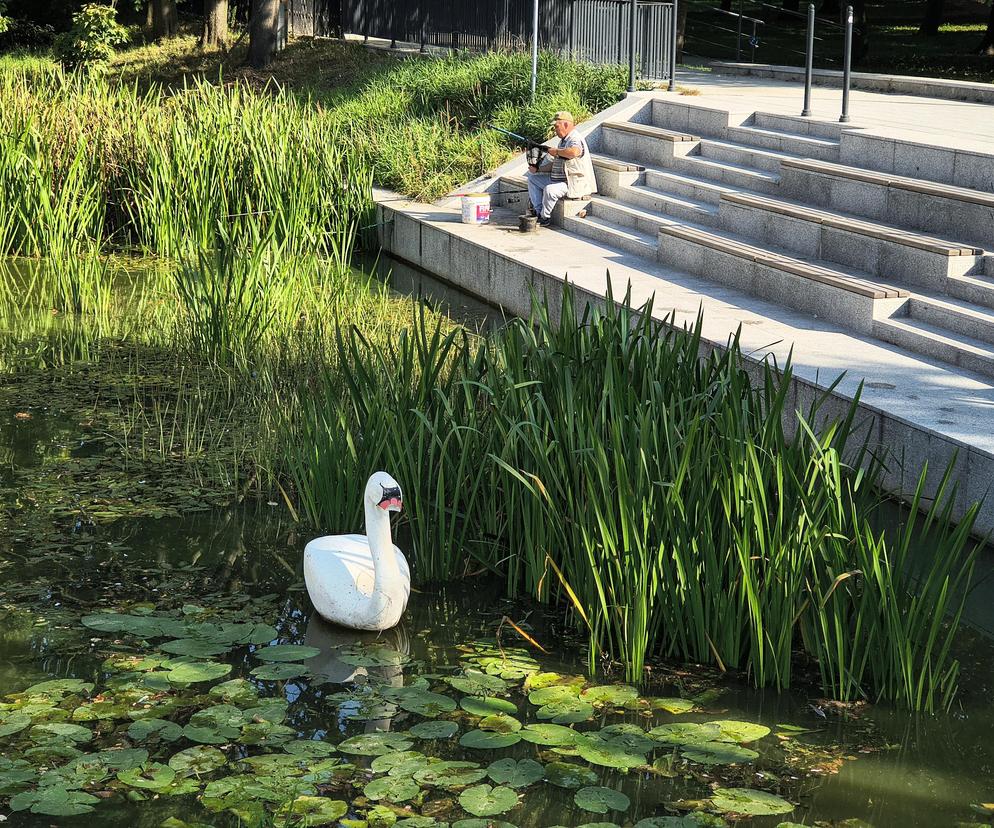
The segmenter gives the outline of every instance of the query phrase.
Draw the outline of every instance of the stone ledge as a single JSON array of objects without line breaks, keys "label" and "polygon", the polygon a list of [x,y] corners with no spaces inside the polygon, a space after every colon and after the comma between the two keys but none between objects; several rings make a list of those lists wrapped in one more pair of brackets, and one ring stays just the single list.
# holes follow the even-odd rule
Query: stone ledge
[{"label": "stone ledge", "polygon": [[617,130],[638,135],[677,143],[700,140],[699,136],[695,136],[691,134],[643,124],[631,123],[608,122],[603,124],[602,128]]},{"label": "stone ledge", "polygon": [[945,256],[972,256],[981,255],[983,251],[978,248],[965,246],[910,231],[887,227],[869,222],[770,198],[726,191],[719,197],[725,201],[819,224],[836,229],[847,231]]},{"label": "stone ledge", "polygon": [[[925,97],[994,104],[994,84],[921,77],[853,72],[851,83],[853,89],[904,94]],[[724,61],[713,61],[708,64],[714,72],[804,82],[805,68],[800,67],[766,64],[753,64]],[[814,69],[813,82],[818,85],[842,87],[842,72],[837,70]]]},{"label": "stone ledge", "polygon": [[979,205],[987,207],[994,207],[994,195],[962,187],[867,170],[834,163],[809,159],[784,159],[781,165],[838,177],[843,177],[865,182]]},{"label": "stone ledge", "polygon": [[700,230],[683,226],[673,225],[660,228],[660,233],[676,237],[716,250],[781,270],[867,298],[880,299],[903,298],[909,295],[907,291],[859,279],[793,258]]}]

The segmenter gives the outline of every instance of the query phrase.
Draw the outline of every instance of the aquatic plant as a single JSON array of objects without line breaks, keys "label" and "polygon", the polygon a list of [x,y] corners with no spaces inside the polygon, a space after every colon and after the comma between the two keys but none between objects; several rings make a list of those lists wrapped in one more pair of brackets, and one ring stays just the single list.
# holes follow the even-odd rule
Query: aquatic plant
[{"label": "aquatic plant", "polygon": [[341,495],[365,468],[390,467],[404,483],[418,578],[447,579],[487,570],[505,575],[507,592],[558,603],[589,633],[592,670],[602,655],[622,661],[628,680],[639,680],[647,655],[655,654],[745,670],[758,685],[789,686],[799,646],[820,663],[824,688],[840,698],[887,698],[921,710],[949,704],[957,670],[949,648],[973,565],[966,544],[976,511],[972,509],[955,529],[950,527],[951,490],[943,486],[926,527],[933,553],[910,569],[911,526],[889,535],[873,528],[881,503],[881,459],[866,452],[855,421],[855,403],[844,420],[819,424],[821,400],[797,415],[796,431],[785,431],[790,367],[762,366],[756,382],[736,343],[700,358],[700,326],[683,332],[652,321],[650,305],[634,311],[624,302],[580,309],[569,294],[559,309],[537,302],[530,320],[513,323],[485,340],[449,333],[416,316],[395,346],[371,348],[356,330],[339,333],[339,370],[306,400],[291,470],[306,515],[318,525],[342,526],[359,518]]}]

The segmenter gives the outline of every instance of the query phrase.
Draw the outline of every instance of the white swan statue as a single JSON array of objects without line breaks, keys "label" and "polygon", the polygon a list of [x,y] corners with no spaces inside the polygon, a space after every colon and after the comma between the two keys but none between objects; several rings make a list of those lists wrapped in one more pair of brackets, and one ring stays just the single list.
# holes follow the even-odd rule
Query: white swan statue
[{"label": "white swan statue", "polygon": [[312,603],[320,616],[333,623],[357,630],[387,630],[397,625],[406,608],[410,592],[410,571],[405,556],[392,542],[389,513],[402,510],[402,493],[399,485],[387,472],[379,471],[370,476],[365,488],[364,502],[366,535],[341,535],[320,537],[309,542],[304,549],[304,573],[306,587]]}]

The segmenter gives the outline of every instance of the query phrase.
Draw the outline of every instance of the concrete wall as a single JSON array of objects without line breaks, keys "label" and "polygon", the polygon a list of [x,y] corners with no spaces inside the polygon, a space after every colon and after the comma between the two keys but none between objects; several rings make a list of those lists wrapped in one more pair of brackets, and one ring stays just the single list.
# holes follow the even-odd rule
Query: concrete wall
[{"label": "concrete wall", "polygon": [[[518,316],[528,316],[533,295],[545,295],[554,301],[562,296],[564,281],[561,276],[531,267],[497,251],[457,236],[386,203],[377,207],[381,246],[394,257],[423,269],[463,291]],[[894,495],[907,501],[913,493],[919,470],[929,467],[928,495],[933,494],[948,464],[955,463],[954,479],[958,481],[955,517],[960,517],[969,505],[984,498],[994,483],[994,456],[924,429],[861,401],[857,417],[859,433],[865,435],[870,445],[887,449],[889,460],[884,485]],[[834,389],[794,376],[791,383],[788,411],[808,412],[817,405],[817,422],[844,417],[853,400]],[[976,528],[983,533],[994,531],[994,495],[984,505]],[[573,284],[579,299],[603,306],[605,294]],[[727,347],[727,342],[704,341],[704,353]],[[747,357],[757,378],[762,374],[762,361]],[[627,285],[614,284],[615,296],[623,296]],[[793,430],[797,421],[789,421],[786,426]]]}]

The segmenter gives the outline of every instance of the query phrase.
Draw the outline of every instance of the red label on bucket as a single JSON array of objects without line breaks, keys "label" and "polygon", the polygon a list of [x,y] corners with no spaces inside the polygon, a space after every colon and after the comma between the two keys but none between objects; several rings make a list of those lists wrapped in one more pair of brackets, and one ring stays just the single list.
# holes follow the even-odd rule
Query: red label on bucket
[{"label": "red label on bucket", "polygon": [[488,222],[491,214],[491,210],[489,206],[485,205],[477,205],[476,210],[476,218],[477,222]]}]

